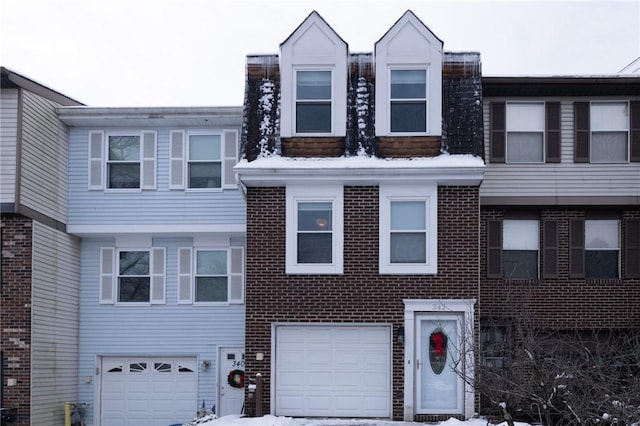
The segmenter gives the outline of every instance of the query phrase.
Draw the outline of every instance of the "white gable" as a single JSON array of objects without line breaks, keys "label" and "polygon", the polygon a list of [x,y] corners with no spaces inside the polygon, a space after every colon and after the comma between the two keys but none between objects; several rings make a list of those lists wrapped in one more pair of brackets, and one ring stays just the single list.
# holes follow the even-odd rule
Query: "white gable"
[{"label": "white gable", "polygon": [[294,135],[295,111],[295,70],[302,69],[326,69],[332,71],[332,110],[333,136],[344,136],[346,132],[346,105],[348,45],[322,18],[315,10],[305,20],[280,46],[281,106],[281,137],[290,137]]},{"label": "white gable", "polygon": [[389,76],[391,68],[414,67],[423,67],[427,69],[427,92],[428,107],[427,130],[426,134],[440,137],[442,129],[442,80],[443,42],[432,33],[411,11],[407,11],[381,39],[376,43],[375,50],[376,76],[376,135],[380,136],[389,135]]}]

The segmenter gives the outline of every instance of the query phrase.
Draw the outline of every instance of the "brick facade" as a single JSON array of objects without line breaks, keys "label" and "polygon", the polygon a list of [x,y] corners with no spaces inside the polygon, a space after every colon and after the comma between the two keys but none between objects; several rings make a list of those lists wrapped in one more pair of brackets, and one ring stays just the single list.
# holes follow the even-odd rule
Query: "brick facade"
[{"label": "brick facade", "polygon": [[[447,299],[478,298],[478,266],[479,192],[477,187],[440,187],[438,191],[438,275],[379,275],[379,192],[377,186],[346,186],[344,190],[344,273],[340,275],[285,275],[285,208],[286,192],[284,187],[248,188],[247,201],[246,350],[246,373],[251,377],[260,372],[265,380],[264,407],[267,412],[270,406],[271,324],[276,322],[392,323],[395,330],[404,324],[404,299],[419,299],[440,298]],[[404,393],[403,346],[393,341],[393,418],[399,420],[403,418]],[[264,361],[255,361],[258,351],[265,354]],[[433,416],[416,416],[416,420],[431,420]]]},{"label": "brick facade", "polygon": [[[2,272],[2,283],[0,299],[0,341],[4,359],[3,372],[3,407],[15,407],[18,411],[18,420],[11,425],[16,426],[28,426],[30,422],[31,318],[32,234],[32,221],[26,217],[15,215],[3,215],[1,224],[2,250],[1,268]],[[8,379],[16,380],[16,385],[8,386]]]}]

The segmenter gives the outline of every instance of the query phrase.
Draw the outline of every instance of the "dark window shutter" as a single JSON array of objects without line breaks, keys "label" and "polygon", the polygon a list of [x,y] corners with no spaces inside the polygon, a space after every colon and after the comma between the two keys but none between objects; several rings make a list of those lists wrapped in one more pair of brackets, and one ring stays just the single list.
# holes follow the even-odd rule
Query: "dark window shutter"
[{"label": "dark window shutter", "polygon": [[561,163],[560,155],[561,135],[560,110],[560,102],[548,102],[545,104],[546,124],[545,128],[546,150],[546,163]]},{"label": "dark window shutter", "polygon": [[625,278],[640,278],[640,219],[631,219],[626,220],[625,233]]},{"label": "dark window shutter", "polygon": [[590,158],[589,146],[590,144],[590,122],[589,118],[590,114],[590,104],[587,102],[574,102],[574,135],[575,139],[574,144],[574,163],[588,163]]},{"label": "dark window shutter", "polygon": [[635,162],[640,162],[640,101],[631,101],[630,104],[630,143],[630,161]]},{"label": "dark window shutter", "polygon": [[584,220],[570,220],[569,239],[569,278],[584,278],[585,269],[584,260],[584,237],[585,239],[584,230]]},{"label": "dark window shutter", "polygon": [[502,220],[488,220],[487,225],[487,278],[501,278],[503,274],[502,267]]},{"label": "dark window shutter", "polygon": [[543,223],[543,278],[558,278],[558,222],[554,220],[545,220]]},{"label": "dark window shutter", "polygon": [[505,121],[505,102],[492,102],[490,106],[490,125],[491,129],[490,152],[490,162],[495,163],[505,163],[505,157],[506,130]]}]

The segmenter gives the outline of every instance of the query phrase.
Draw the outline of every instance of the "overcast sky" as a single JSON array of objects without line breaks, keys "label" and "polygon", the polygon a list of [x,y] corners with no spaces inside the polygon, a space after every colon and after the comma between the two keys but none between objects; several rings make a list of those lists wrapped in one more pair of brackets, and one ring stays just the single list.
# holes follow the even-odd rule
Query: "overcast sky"
[{"label": "overcast sky", "polygon": [[351,52],[372,51],[374,44],[406,10],[410,9],[442,40],[446,51],[477,51],[481,53],[484,75],[612,75],[640,56],[640,0],[577,1],[485,1],[321,0],[272,1],[256,0],[0,0],[0,64],[90,106],[210,106],[241,105],[243,100],[245,57],[252,53],[277,53],[280,45],[313,10],[317,11],[349,45]]}]

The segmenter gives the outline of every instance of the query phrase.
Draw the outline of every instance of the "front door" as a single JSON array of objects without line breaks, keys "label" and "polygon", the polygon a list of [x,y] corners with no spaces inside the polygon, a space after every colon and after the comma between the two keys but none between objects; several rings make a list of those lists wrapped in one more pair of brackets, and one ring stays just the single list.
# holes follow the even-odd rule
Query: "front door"
[{"label": "front door", "polygon": [[240,414],[243,412],[244,398],[244,373],[245,365],[243,348],[234,348],[226,347],[220,348],[219,355],[218,382],[219,384],[219,401],[216,413],[219,417],[234,414]]},{"label": "front door", "polygon": [[416,407],[419,414],[464,414],[463,396],[464,384],[460,373],[464,371],[461,361],[461,347],[462,315],[453,313],[425,313],[416,315]]}]

